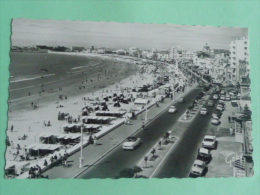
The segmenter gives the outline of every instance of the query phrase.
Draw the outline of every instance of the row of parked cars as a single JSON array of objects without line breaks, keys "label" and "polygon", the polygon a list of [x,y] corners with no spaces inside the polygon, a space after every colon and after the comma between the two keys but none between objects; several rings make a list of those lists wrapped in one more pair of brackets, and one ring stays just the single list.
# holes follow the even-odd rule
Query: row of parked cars
[{"label": "row of parked cars", "polygon": [[226,101],[239,100],[241,96],[241,93],[236,90],[232,90],[228,92],[224,91],[226,90],[221,90],[219,93],[218,90],[214,90],[213,93],[214,93],[213,95],[213,99],[216,100],[220,99],[221,100]]},{"label": "row of parked cars", "polygon": [[202,146],[199,150],[198,153],[197,158],[194,162],[191,169],[190,174],[191,177],[197,177],[204,176],[207,170],[207,165],[211,160],[212,158],[210,149],[215,149],[217,144],[216,137],[214,136],[209,135],[205,135],[204,140],[203,138]]},{"label": "row of parked cars", "polygon": [[[215,149],[217,144],[217,141],[215,136],[207,135],[206,134],[202,142],[202,147],[199,149],[198,153],[197,158],[193,164],[192,168],[190,172],[190,176],[204,176],[205,173],[207,169],[207,165],[211,160],[212,158],[211,153],[211,149]],[[214,126],[220,124],[220,118],[222,114],[222,113],[225,109],[225,102],[223,101],[235,101],[240,98],[240,94],[241,95],[238,91],[234,90],[227,92],[224,90],[214,90],[213,92],[213,100],[207,100],[209,101],[205,104],[209,107],[216,107],[216,111],[212,114],[212,118],[211,122]],[[200,113],[202,115],[208,115],[209,112],[208,112],[207,108],[201,108]],[[212,101],[220,99],[217,105],[215,105],[214,101]]]}]

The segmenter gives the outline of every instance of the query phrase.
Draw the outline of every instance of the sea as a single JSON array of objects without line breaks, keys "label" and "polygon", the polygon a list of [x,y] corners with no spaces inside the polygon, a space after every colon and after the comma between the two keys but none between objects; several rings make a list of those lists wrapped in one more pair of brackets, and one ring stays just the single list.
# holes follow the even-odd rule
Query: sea
[{"label": "sea", "polygon": [[101,59],[93,57],[74,55],[67,55],[51,53],[15,52],[11,52],[10,55],[11,59],[10,68],[10,83],[14,83],[29,80],[39,79],[43,77],[54,76],[62,76],[83,70],[101,62]]}]

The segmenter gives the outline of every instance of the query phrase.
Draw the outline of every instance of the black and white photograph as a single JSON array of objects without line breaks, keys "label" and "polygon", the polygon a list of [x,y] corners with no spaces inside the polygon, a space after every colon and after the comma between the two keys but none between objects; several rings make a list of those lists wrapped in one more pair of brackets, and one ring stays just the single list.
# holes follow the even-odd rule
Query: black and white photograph
[{"label": "black and white photograph", "polygon": [[252,113],[250,90],[250,60],[248,28],[240,27],[164,24],[151,24],[59,20],[21,19],[12,19],[11,29],[10,70],[8,109],[8,123],[6,131],[5,178],[12,179],[73,179],[110,178],[114,179],[127,178],[209,178],[254,177],[252,124],[251,117]]}]

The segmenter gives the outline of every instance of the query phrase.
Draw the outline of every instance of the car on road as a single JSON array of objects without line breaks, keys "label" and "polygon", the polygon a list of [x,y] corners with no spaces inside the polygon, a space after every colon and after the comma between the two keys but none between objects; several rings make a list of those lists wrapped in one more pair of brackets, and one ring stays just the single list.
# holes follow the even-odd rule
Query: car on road
[{"label": "car on road", "polygon": [[213,125],[219,125],[220,123],[219,118],[217,116],[213,116],[211,122]]},{"label": "car on road", "polygon": [[200,160],[197,159],[197,161],[196,159],[192,166],[192,168],[190,172],[190,175],[195,176],[202,176],[206,169],[206,163],[204,161]]},{"label": "car on road", "polygon": [[207,115],[208,113],[207,108],[201,108],[200,111],[200,115]]},{"label": "car on road", "polygon": [[220,100],[224,100],[222,101],[226,100],[225,96],[223,95],[222,95],[220,96]]},{"label": "car on road", "polygon": [[210,150],[207,149],[202,147],[202,148],[199,149],[198,154],[198,159],[205,161],[205,160],[209,160],[211,158],[211,154]]},{"label": "car on road", "polygon": [[214,107],[214,102],[212,100],[208,100],[207,102],[207,106],[212,107]]},{"label": "car on road", "polygon": [[124,143],[123,142],[122,148],[126,150],[133,150],[141,144],[141,139],[137,137],[128,137]]},{"label": "car on road", "polygon": [[214,94],[213,96],[213,100],[218,100],[219,97],[218,94]]},{"label": "car on road", "polygon": [[216,108],[216,110],[223,112],[224,110],[224,109],[223,105],[219,104],[218,104]]},{"label": "car on road", "polygon": [[184,103],[185,101],[183,97],[182,97],[180,98],[179,98],[178,102],[180,103]]},{"label": "car on road", "polygon": [[169,113],[175,113],[177,110],[175,106],[170,106],[168,112]]},{"label": "car on road", "polygon": [[209,135],[205,135],[203,140],[202,145],[204,148],[208,148],[213,149],[216,147],[216,137],[214,136]]}]

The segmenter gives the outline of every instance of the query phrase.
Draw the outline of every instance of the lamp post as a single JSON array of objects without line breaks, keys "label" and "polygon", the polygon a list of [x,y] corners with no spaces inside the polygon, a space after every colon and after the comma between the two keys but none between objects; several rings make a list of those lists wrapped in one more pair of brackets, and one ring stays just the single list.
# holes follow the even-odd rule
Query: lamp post
[{"label": "lamp post", "polygon": [[81,148],[79,160],[79,168],[83,168],[83,160],[84,160],[82,152],[83,152],[83,125],[82,123],[81,130]]}]

